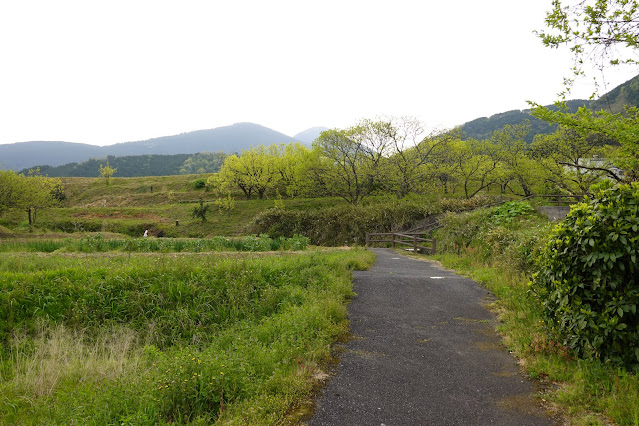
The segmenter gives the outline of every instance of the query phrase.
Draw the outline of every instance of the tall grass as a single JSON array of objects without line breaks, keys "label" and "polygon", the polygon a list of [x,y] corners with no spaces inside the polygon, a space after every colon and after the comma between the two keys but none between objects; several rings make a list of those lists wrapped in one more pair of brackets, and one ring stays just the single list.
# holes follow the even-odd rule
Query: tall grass
[{"label": "tall grass", "polygon": [[501,324],[499,331],[504,337],[508,348],[519,358],[527,373],[545,385],[544,399],[560,408],[566,422],[573,424],[608,424],[612,421],[624,425],[639,425],[639,379],[635,372],[623,370],[598,361],[575,359],[566,349],[550,338],[543,326],[541,306],[529,291],[530,279],[536,268],[536,259],[553,225],[531,212],[514,215],[509,218],[511,212],[501,212],[495,208],[457,215],[447,216],[444,220],[445,226],[436,233],[440,254],[433,257],[448,267],[470,276],[484,285],[500,298],[493,306],[500,316]]},{"label": "tall grass", "polygon": [[[218,421],[237,424],[271,424],[281,422],[290,408],[309,394],[322,363],[329,355],[330,343],[346,331],[346,301],[351,294],[351,270],[371,265],[374,257],[367,251],[353,250],[264,257],[244,256],[156,255],[129,258],[125,253],[108,260],[93,259],[79,268],[83,258],[56,256],[60,267],[27,272],[3,271],[0,280],[0,312],[4,335],[0,353],[0,423],[55,424],[208,424]],[[118,259],[108,267],[103,264]]]}]

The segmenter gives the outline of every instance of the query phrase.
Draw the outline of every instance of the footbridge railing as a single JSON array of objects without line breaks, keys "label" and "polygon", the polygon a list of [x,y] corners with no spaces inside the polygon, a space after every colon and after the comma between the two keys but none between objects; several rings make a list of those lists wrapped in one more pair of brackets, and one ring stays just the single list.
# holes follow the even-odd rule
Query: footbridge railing
[{"label": "footbridge railing", "polygon": [[419,252],[431,254],[436,254],[436,239],[430,239],[421,237],[422,233],[408,233],[410,232],[400,233],[396,232],[394,233],[366,233],[366,245],[368,248],[371,244],[380,243],[391,243],[391,247],[394,248],[398,245],[411,247],[414,252]]}]

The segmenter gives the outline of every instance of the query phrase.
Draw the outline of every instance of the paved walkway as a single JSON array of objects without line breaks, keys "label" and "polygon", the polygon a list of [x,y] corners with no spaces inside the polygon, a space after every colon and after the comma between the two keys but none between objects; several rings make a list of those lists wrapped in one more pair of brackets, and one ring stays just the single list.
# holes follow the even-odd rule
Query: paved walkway
[{"label": "paved walkway", "polygon": [[492,295],[471,280],[457,275],[432,263],[405,257],[389,249],[374,249],[378,260],[369,271],[355,272],[354,289],[357,294],[349,306],[352,337],[344,346],[336,373],[316,401],[316,412],[309,425],[547,425],[554,424],[536,404],[532,396],[535,391],[533,385],[521,375],[515,360],[500,343],[500,338],[495,333],[495,317],[483,306]]}]

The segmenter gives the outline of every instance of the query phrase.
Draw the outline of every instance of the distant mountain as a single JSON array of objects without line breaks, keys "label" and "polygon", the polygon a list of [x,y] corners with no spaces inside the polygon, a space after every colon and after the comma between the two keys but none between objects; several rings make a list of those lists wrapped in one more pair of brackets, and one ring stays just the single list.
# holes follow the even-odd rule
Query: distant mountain
[{"label": "distant mountain", "polygon": [[638,76],[618,86],[591,103],[590,108],[594,110],[608,110],[614,113],[623,112],[625,105],[635,106],[639,106],[639,76]]},{"label": "distant mountain", "polygon": [[[505,125],[518,125],[529,121],[531,125],[531,130],[526,139],[530,144],[536,134],[549,134],[555,131],[557,125],[551,125],[530,115],[531,110],[515,110],[496,114],[489,117],[482,117],[466,123],[460,127],[466,137],[481,140],[490,138],[494,131],[501,129]],[[565,102],[571,111],[575,111],[583,105],[594,110],[608,110],[614,113],[623,112],[624,105],[639,106],[639,75],[618,86],[594,101],[582,100],[573,100]],[[553,108],[555,106],[547,106]]]},{"label": "distant mountain", "polygon": [[101,147],[87,144],[63,142],[28,142],[0,145],[0,168],[19,170],[41,165],[57,166],[74,162],[82,162],[92,158],[104,158],[110,156],[159,155],[190,154],[201,152],[223,152],[229,154],[261,144],[268,145],[275,143],[287,143],[299,140],[263,126],[252,123],[238,123],[229,126],[197,131],[133,142],[118,143],[113,145]]},{"label": "distant mountain", "polygon": [[230,153],[239,152],[243,149],[262,144],[267,145],[275,143],[286,143],[295,141],[294,138],[266,127],[252,123],[237,123],[230,126],[221,127],[212,129],[194,131],[177,135],[161,137],[138,142],[119,143],[105,147],[107,155],[121,156],[134,155],[161,154],[165,155],[176,154],[185,154],[201,152],[221,152]]},{"label": "distant mountain", "polygon": [[314,127],[303,131],[297,134],[293,138],[296,140],[310,145],[316,139],[320,136],[321,132],[325,131],[330,129],[323,127]]},{"label": "distant mountain", "polygon": [[0,169],[10,169],[17,170],[25,168],[30,168],[36,165],[41,164],[58,165],[73,162],[83,161],[93,157],[101,156],[101,147],[89,144],[51,141],[35,141],[0,145]]}]

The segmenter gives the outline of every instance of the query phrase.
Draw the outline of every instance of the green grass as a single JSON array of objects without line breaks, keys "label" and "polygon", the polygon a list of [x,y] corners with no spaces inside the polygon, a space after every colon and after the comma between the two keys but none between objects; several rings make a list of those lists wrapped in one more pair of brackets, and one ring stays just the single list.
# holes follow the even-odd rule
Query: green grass
[{"label": "green grass", "polygon": [[0,242],[0,252],[41,252],[45,253],[60,252],[80,252],[89,253],[118,251],[131,253],[136,252],[188,252],[197,253],[207,251],[228,251],[232,250],[257,252],[262,251],[295,250],[305,250],[309,243],[308,238],[297,235],[290,238],[271,238],[266,235],[229,238],[219,236],[209,239],[138,238],[130,239],[105,238],[100,233],[82,238],[50,239],[35,239],[19,241],[10,241]]},{"label": "green grass", "polygon": [[[26,254],[23,271],[14,270],[20,256],[10,253],[0,254],[0,311],[3,325],[0,358],[0,424],[209,424],[217,421],[230,424],[270,424],[282,422],[289,410],[309,396],[323,363],[329,356],[331,343],[347,330],[345,303],[351,295],[351,270],[370,266],[374,255],[360,249],[274,255],[234,254],[135,254],[129,258],[126,254]],[[40,258],[34,267],[29,261]]]}]

